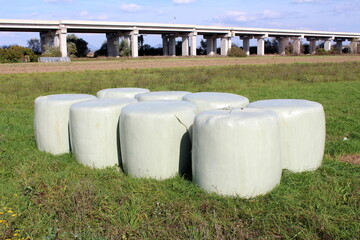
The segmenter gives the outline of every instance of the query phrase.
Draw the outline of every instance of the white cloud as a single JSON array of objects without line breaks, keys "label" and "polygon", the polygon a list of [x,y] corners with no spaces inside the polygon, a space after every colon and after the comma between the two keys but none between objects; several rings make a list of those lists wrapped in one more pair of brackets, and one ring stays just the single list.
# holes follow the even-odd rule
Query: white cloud
[{"label": "white cloud", "polygon": [[292,28],[294,27],[290,24],[286,22],[280,21],[267,21],[265,25],[265,23],[261,23],[261,26],[263,26],[263,25],[267,27],[276,28]]},{"label": "white cloud", "polygon": [[360,8],[358,4],[355,4],[351,2],[343,2],[345,3],[341,3],[334,6],[333,12],[338,13],[348,13],[354,11],[359,11],[359,7]]},{"label": "white cloud", "polygon": [[82,11],[78,14],[83,17],[84,16],[89,16],[90,13],[86,11]]},{"label": "white cloud", "polygon": [[268,10],[265,10],[261,13],[250,13],[239,11],[229,11],[222,15],[215,18],[222,26],[224,22],[225,23],[239,23],[260,21],[264,20],[273,19],[277,19],[281,18],[285,14],[278,12],[276,12]]},{"label": "white cloud", "polygon": [[136,4],[132,3],[124,3],[120,5],[120,9],[123,11],[130,12],[135,12],[139,11],[143,9],[144,8]]},{"label": "white cloud", "polygon": [[107,20],[109,17],[105,14],[100,14],[102,15],[98,15],[91,19],[96,20]]},{"label": "white cloud", "polygon": [[90,12],[86,11],[82,11],[79,13],[79,17],[80,15],[83,19],[90,20],[104,20],[108,19],[108,16],[105,14],[95,15],[97,14],[91,14]]},{"label": "white cloud", "polygon": [[270,19],[274,19],[282,17],[283,15],[282,13],[269,10],[264,10],[262,14],[262,18]]},{"label": "white cloud", "polygon": [[173,3],[176,4],[187,4],[195,2],[195,0],[173,0]]},{"label": "white cloud", "polygon": [[237,22],[247,22],[256,20],[256,16],[252,14],[246,13],[248,12],[233,11],[229,11],[225,13],[225,14],[218,17],[216,19],[221,21],[224,22],[234,21]]}]

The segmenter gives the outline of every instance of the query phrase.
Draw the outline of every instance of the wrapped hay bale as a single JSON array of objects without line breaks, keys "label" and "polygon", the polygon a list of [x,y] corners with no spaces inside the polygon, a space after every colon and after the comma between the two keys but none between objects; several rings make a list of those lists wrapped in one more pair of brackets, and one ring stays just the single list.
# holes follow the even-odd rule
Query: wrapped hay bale
[{"label": "wrapped hay bale", "polygon": [[191,92],[183,91],[154,91],[156,92],[153,92],[138,94],[134,97],[140,102],[147,101],[166,100],[182,100],[182,97],[190,93]]},{"label": "wrapped hay bale", "polygon": [[118,128],[119,119],[122,108],[130,104],[136,103],[138,100],[127,98],[114,99],[110,98],[101,98],[77,103],[72,105],[70,108],[70,128],[73,151],[78,162],[91,167],[98,168],[104,168],[109,166],[113,166],[117,164],[121,165],[120,148]]},{"label": "wrapped hay bale", "polygon": [[97,94],[96,94],[98,98],[134,98],[137,94],[150,92],[150,90],[142,88],[107,88],[109,89],[104,89],[97,92]]},{"label": "wrapped hay bale", "polygon": [[141,178],[147,178],[164,179],[172,177],[178,174],[186,173],[190,167],[191,147],[190,135],[188,129],[192,126],[195,115],[195,106],[191,103],[180,101],[151,101],[149,102],[142,102],[124,107],[120,117],[120,137],[122,157],[124,171],[131,176]]},{"label": "wrapped hay bale", "polygon": [[35,99],[34,127],[36,143],[39,150],[55,154],[61,154],[70,152],[69,127],[68,129],[69,119],[69,110],[71,105],[78,102],[97,98],[95,96],[84,94],[59,94],[55,95],[41,96]]},{"label": "wrapped hay bale", "polygon": [[201,188],[208,192],[212,192],[223,195],[236,196],[247,198],[255,197],[268,192],[274,188],[280,181],[282,172],[280,158],[278,117],[274,112],[266,110],[247,109],[222,110],[215,110],[203,112],[196,116],[193,127],[192,171],[193,181]]},{"label": "wrapped hay bale", "polygon": [[317,169],[321,164],[324,152],[325,140],[325,115],[322,105],[316,102],[297,99],[275,99],[271,100],[265,100],[253,102],[248,105],[249,108],[257,108],[266,109],[274,111],[279,115],[281,140],[281,159],[283,168],[296,172],[308,171]]},{"label": "wrapped hay bale", "polygon": [[200,92],[196,93],[191,93],[184,96],[182,100],[190,102],[194,104],[197,108],[197,114],[203,111],[219,109],[225,109],[246,107],[249,103],[248,98],[238,95],[229,93],[211,92]]}]

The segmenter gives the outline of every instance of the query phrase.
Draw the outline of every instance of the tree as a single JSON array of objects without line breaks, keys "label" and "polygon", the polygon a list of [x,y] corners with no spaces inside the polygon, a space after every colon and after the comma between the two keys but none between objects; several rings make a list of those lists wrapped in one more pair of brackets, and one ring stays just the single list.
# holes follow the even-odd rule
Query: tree
[{"label": "tree", "polygon": [[162,55],[163,51],[163,50],[162,46],[154,47],[153,47],[148,44],[144,44],[142,48],[140,49],[139,50],[139,56],[155,56]]},{"label": "tree", "polygon": [[41,44],[40,40],[36,38],[33,38],[27,41],[28,47],[29,48],[36,54],[41,54]]},{"label": "tree", "polygon": [[138,40],[138,45],[139,49],[143,48],[144,44],[144,39],[143,35],[139,35]]},{"label": "tree", "polygon": [[175,55],[182,55],[182,41],[176,41],[175,50]]},{"label": "tree", "polygon": [[76,51],[70,52],[68,51],[69,56],[74,55],[77,57],[86,57],[86,56],[90,51],[88,47],[88,43],[84,40],[82,38],[78,38],[75,34],[71,34],[67,36],[68,49],[74,50],[73,46],[69,43],[74,43],[76,48]]},{"label": "tree", "polygon": [[[153,56],[162,55],[163,51],[163,47],[152,47],[152,46],[148,44],[144,44],[144,39],[143,35],[140,35],[138,39],[139,47],[139,56]],[[130,52],[131,54],[131,51]]]},{"label": "tree", "polygon": [[120,44],[119,48],[119,52],[121,57],[126,57],[131,55],[131,50],[129,44],[127,40],[123,39]]},{"label": "tree", "polygon": [[107,56],[107,41],[104,41],[100,48],[101,49],[96,50],[94,54],[94,57],[103,56]]},{"label": "tree", "polygon": [[274,54],[278,53],[279,45],[278,41],[275,39],[274,38],[271,42],[271,40],[267,39],[266,41],[265,39],[265,53],[268,54]]},{"label": "tree", "polygon": [[302,46],[302,53],[305,54],[310,54],[310,47],[309,43],[304,43]]},{"label": "tree", "polygon": [[80,38],[75,42],[75,43],[77,51],[77,56],[80,57],[86,57],[87,55],[90,51],[88,47],[88,43],[84,40]]},{"label": "tree", "polygon": [[207,47],[206,41],[204,41],[203,38],[200,42],[200,48],[197,48],[197,55],[206,55]]},{"label": "tree", "polygon": [[68,42],[67,44],[67,48],[68,56],[71,57],[77,57],[77,48],[75,43],[73,42]]}]

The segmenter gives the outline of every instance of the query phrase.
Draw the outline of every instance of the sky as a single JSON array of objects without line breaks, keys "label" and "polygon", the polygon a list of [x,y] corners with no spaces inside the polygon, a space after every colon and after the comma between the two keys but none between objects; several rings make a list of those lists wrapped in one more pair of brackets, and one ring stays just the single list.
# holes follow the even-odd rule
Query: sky
[{"label": "sky", "polygon": [[[49,20],[82,20],[130,22],[161,23],[192,24],[196,25],[217,26],[242,27],[270,28],[308,30],[350,32],[360,32],[360,0],[262,0],[258,1],[254,0],[148,0],[40,0],[0,0],[0,19]],[[0,32],[0,46],[14,44],[25,46],[30,38],[39,38],[39,33],[26,33]],[[75,34],[88,42],[91,49],[96,51],[106,39],[104,34]],[[160,36],[150,35],[144,37],[145,43],[155,46],[162,44]],[[240,40],[232,39],[236,44]]]}]

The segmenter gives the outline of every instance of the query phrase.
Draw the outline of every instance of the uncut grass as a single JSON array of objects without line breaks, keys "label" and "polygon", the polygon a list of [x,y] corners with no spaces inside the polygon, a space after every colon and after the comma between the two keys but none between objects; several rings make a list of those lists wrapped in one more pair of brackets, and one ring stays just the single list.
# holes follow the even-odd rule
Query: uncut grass
[{"label": "uncut grass", "polygon": [[[8,225],[0,224],[0,239],[11,238],[17,229],[22,237],[56,239],[247,239],[356,239],[359,232],[359,166],[336,161],[340,155],[360,153],[359,121],[360,115],[360,62],[347,63],[329,63],[250,66],[208,67],[137,70],[68,72],[54,73],[0,75],[0,109],[0,209],[6,207],[17,213],[16,217],[5,216]],[[55,156],[37,151],[33,134],[33,101],[37,96],[59,93],[87,93],[94,94],[101,89],[111,87],[131,87],[148,87],[153,90],[219,91],[237,93],[248,97],[251,101],[273,98],[303,98],[323,103],[326,112],[327,122],[326,156],[321,168],[314,172],[296,174],[285,171],[280,185],[269,194],[250,200],[223,197],[205,193],[191,183],[179,177],[163,181],[130,178],[115,168],[95,170],[82,166],[69,154]],[[348,137],[349,141],[343,141],[343,137]]]}]

